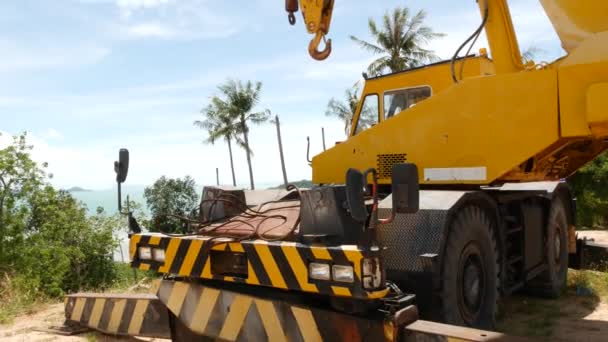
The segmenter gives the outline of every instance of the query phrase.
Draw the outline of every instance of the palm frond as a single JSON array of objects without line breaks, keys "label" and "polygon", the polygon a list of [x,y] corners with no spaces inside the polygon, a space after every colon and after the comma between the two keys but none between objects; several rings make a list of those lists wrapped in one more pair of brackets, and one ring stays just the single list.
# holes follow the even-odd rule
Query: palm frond
[{"label": "palm frond", "polygon": [[350,39],[358,44],[363,48],[375,54],[380,54],[385,53],[385,50],[371,43],[362,40],[356,37],[351,35]]},{"label": "palm frond", "polygon": [[368,42],[352,36],[349,37],[363,48],[375,54],[385,55],[368,65],[368,72],[373,75],[381,74],[387,69],[394,72],[421,65],[429,61],[435,61],[437,57],[433,51],[424,49],[425,45],[434,39],[446,36],[442,33],[438,33],[428,26],[423,25],[428,15],[423,9],[412,16],[408,7],[397,7],[391,12],[387,12],[382,16],[381,30],[371,17],[368,21],[369,30],[374,42]]}]

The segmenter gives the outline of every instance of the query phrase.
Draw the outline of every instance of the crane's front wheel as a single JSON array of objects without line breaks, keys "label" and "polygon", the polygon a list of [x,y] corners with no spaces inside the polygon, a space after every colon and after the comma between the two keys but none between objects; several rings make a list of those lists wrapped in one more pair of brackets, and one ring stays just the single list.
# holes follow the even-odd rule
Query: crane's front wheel
[{"label": "crane's front wheel", "polygon": [[442,269],[442,289],[441,293],[443,318],[446,323],[486,329],[490,329],[494,327],[497,308],[499,279],[498,253],[494,233],[494,225],[488,214],[480,208],[472,206],[463,208],[457,215],[451,225],[447,240]]}]

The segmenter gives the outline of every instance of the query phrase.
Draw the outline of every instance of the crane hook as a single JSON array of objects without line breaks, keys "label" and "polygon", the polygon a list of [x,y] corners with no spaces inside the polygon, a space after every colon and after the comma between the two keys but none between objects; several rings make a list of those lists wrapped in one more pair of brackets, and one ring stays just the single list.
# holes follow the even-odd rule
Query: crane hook
[{"label": "crane hook", "polygon": [[285,8],[288,13],[288,20],[291,25],[295,25],[296,19],[294,13],[298,11],[299,7],[298,0],[286,0],[285,3]]},{"label": "crane hook", "polygon": [[[310,55],[313,59],[321,61],[326,59],[330,55],[332,47],[331,44],[331,39],[325,39],[325,35],[322,31],[318,31],[313,39],[310,41],[308,50]],[[321,40],[325,41],[325,46],[324,50],[320,51],[318,50]]]}]

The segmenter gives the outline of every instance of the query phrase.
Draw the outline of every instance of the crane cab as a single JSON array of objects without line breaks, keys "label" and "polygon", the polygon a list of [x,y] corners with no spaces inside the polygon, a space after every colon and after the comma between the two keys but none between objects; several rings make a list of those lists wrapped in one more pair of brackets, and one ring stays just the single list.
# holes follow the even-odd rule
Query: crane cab
[{"label": "crane cab", "polygon": [[[381,122],[400,114],[411,107],[428,98],[443,91],[453,85],[451,77],[451,60],[446,60],[435,63],[395,73],[365,79],[365,85],[361,96],[361,100],[353,120],[350,135],[351,137]],[[454,65],[456,72],[464,78],[489,76],[494,74],[494,66],[492,60],[488,58],[486,54],[472,55],[457,59]]]}]

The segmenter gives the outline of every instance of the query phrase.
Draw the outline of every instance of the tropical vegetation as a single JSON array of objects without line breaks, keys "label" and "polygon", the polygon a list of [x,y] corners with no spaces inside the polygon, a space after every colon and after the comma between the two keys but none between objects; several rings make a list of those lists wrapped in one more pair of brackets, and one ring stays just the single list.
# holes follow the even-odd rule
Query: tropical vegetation
[{"label": "tropical vegetation", "polygon": [[32,146],[28,145],[26,133],[14,138],[11,144],[0,150],[0,304],[0,321],[10,319],[10,313],[17,309],[42,298],[57,298],[66,293],[87,289],[97,289],[111,287],[117,279],[117,266],[113,259],[113,252],[117,245],[113,232],[120,228],[121,224],[116,216],[107,216],[101,208],[92,216],[88,216],[86,207],[75,199],[66,191],[55,189],[49,182],[51,175],[46,172],[47,164],[37,164],[31,157]]},{"label": "tropical vegetation", "polygon": [[368,19],[368,28],[374,42],[369,42],[351,35],[350,38],[364,49],[381,56],[370,64],[367,72],[372,76],[380,75],[386,71],[395,72],[423,65],[428,62],[436,61],[438,58],[433,51],[425,48],[430,41],[444,36],[444,34],[436,32],[424,23],[427,15],[425,11],[421,10],[412,15],[411,9],[405,7],[397,7],[391,12],[386,12],[382,19],[382,23],[378,24],[372,17]]},{"label": "tropical vegetation", "polygon": [[[326,116],[338,118],[339,120],[343,122],[345,135],[348,137],[350,133],[353,120],[355,114],[360,101],[360,92],[359,81],[353,87],[346,89],[343,100],[332,98],[329,101],[325,113]],[[360,124],[366,127],[377,121],[375,117],[378,114],[365,109],[359,119]]]},{"label": "tropical vegetation", "polygon": [[194,179],[189,176],[182,178],[168,178],[162,175],[152,186],[144,188],[144,197],[151,214],[151,221],[147,224],[147,228],[151,231],[155,232],[176,233],[187,233],[187,225],[184,224],[183,218],[195,218],[195,213],[199,200]]},{"label": "tropical vegetation", "polygon": [[261,95],[262,83],[260,82],[229,80],[217,87],[221,95],[212,97],[209,104],[202,112],[204,116],[204,120],[195,121],[193,124],[208,131],[207,141],[213,143],[218,139],[222,138],[228,143],[230,153],[231,165],[233,176],[233,184],[236,185],[236,180],[234,176],[234,167],[232,159],[231,144],[233,140],[245,151],[248,166],[250,182],[250,189],[255,189],[252,164],[251,158],[254,153],[249,143],[250,123],[256,124],[260,124],[268,122],[270,118],[270,111],[267,109],[256,111]]}]

